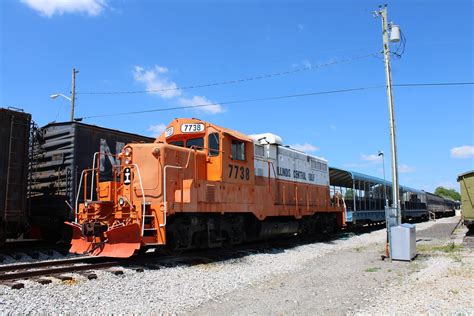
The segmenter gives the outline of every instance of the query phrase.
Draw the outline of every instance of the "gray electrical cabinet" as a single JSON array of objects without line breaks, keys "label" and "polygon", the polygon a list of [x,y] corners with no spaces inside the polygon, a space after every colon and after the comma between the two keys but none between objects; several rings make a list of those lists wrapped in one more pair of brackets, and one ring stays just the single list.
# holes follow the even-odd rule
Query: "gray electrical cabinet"
[{"label": "gray electrical cabinet", "polygon": [[405,224],[407,223],[397,226],[391,227],[390,233],[391,241],[391,250],[392,254],[391,256],[392,260],[402,260],[409,261],[413,259],[416,255],[416,226],[412,224]]}]

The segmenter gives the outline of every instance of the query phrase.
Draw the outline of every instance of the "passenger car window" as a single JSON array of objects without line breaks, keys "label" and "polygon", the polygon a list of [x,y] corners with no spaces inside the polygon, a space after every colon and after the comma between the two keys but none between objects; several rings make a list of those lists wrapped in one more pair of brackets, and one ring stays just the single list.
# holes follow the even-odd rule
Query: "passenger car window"
[{"label": "passenger car window", "polygon": [[241,141],[233,140],[232,143],[232,159],[237,160],[245,161],[245,143]]},{"label": "passenger car window", "polygon": [[204,140],[201,136],[200,138],[196,138],[190,139],[187,140],[186,145],[187,148],[191,148],[193,145],[196,149],[201,150],[204,146]]},{"label": "passenger car window", "polygon": [[212,133],[208,135],[208,143],[209,151],[208,155],[211,156],[218,156],[219,154],[219,133]]}]

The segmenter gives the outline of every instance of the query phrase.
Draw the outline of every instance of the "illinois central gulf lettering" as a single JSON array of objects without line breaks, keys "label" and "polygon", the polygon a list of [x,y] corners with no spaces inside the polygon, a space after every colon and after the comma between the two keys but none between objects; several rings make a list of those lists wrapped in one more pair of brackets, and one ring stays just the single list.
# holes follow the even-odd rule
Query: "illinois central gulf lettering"
[{"label": "illinois central gulf lettering", "polygon": [[306,173],[301,171],[294,170],[293,173],[293,177],[296,179],[301,179],[306,180]]},{"label": "illinois central gulf lettering", "polygon": [[277,171],[278,176],[291,177],[291,170],[287,168],[279,167],[278,166]]}]

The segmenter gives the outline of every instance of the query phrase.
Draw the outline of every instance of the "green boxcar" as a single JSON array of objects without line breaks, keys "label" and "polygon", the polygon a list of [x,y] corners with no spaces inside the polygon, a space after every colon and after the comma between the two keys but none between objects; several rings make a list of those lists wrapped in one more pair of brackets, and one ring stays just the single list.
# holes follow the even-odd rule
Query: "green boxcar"
[{"label": "green boxcar", "polygon": [[461,195],[462,211],[464,219],[464,223],[469,229],[474,230],[474,170],[466,172],[458,176],[457,180],[460,184]]}]

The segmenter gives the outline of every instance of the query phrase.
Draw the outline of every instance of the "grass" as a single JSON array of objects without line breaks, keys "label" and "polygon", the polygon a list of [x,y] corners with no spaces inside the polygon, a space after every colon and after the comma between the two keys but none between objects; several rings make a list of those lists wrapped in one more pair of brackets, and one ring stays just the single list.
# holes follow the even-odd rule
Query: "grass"
[{"label": "grass", "polygon": [[380,267],[373,267],[365,269],[365,272],[375,272],[381,269]]},{"label": "grass", "polygon": [[453,242],[449,244],[448,245],[435,247],[434,248],[435,251],[439,251],[447,253],[450,253],[457,252],[463,249],[463,247],[462,245],[458,245]]},{"label": "grass", "polygon": [[416,248],[418,252],[436,252],[451,253],[455,253],[461,251],[463,248],[463,246],[453,242],[446,245],[442,246],[423,244],[417,245],[417,247]]},{"label": "grass", "polygon": [[357,252],[361,252],[367,248],[366,246],[357,246],[353,249]]}]

